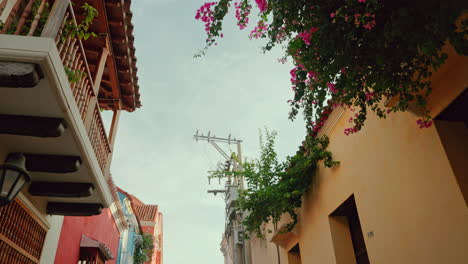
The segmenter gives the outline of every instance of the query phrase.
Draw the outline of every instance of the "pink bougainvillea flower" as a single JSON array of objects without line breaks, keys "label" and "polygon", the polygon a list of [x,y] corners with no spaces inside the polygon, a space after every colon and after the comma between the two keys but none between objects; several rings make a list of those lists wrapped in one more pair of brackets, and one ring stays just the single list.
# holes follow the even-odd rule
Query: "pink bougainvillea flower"
[{"label": "pink bougainvillea flower", "polygon": [[366,101],[365,99],[366,102],[372,99],[375,95],[375,93],[373,92],[369,92],[367,93],[366,94]]},{"label": "pink bougainvillea flower", "polygon": [[249,20],[249,16],[251,8],[251,7],[249,4],[245,5],[239,2],[235,2],[234,5],[236,10],[235,15],[238,22],[237,23],[237,24],[241,30],[245,29],[247,27]]},{"label": "pink bougainvillea flower", "polygon": [[363,3],[367,2],[365,1],[367,0],[358,0],[358,2]]},{"label": "pink bougainvillea flower", "polygon": [[308,45],[310,45],[312,36],[312,34],[316,32],[318,29],[317,27],[313,27],[310,29],[305,31],[298,34],[301,39]]},{"label": "pink bougainvillea flower", "polygon": [[336,89],[335,84],[329,83],[327,83],[327,87],[329,88],[331,93],[335,94],[338,90]]},{"label": "pink bougainvillea flower", "polygon": [[260,20],[257,25],[251,32],[249,36],[250,39],[254,38],[256,39],[260,38],[265,37],[268,31],[268,29],[269,25],[267,24],[262,20]]},{"label": "pink bougainvillea flower", "polygon": [[296,77],[296,73],[297,69],[295,68],[294,68],[290,70],[290,73],[291,77],[295,79]]},{"label": "pink bougainvillea flower", "polygon": [[267,0],[255,0],[261,12],[265,12],[268,8],[268,5]]},{"label": "pink bougainvillea flower", "polygon": [[418,118],[417,123],[421,129],[423,128],[427,128],[431,127],[433,123],[432,120],[425,120],[419,119]]},{"label": "pink bougainvillea flower", "polygon": [[310,41],[312,34],[311,35],[309,31],[305,31],[300,33],[299,32],[299,37],[301,37],[306,44],[309,45],[310,45]]},{"label": "pink bougainvillea flower", "polygon": [[318,81],[317,74],[317,73],[313,71],[309,71],[308,74],[309,79],[311,79],[315,81]]},{"label": "pink bougainvillea flower", "polygon": [[214,12],[213,10],[214,6],[218,3],[214,2],[206,2],[196,11],[195,20],[200,20],[205,23],[205,31],[207,32],[208,36],[207,42],[213,42],[212,36],[210,31],[212,26],[212,24],[214,21],[214,16],[213,18]]},{"label": "pink bougainvillea flower", "polygon": [[332,12],[334,13],[330,13],[330,17],[333,18],[336,16],[336,13]]},{"label": "pink bougainvillea flower", "polygon": [[358,132],[358,129],[355,127],[351,127],[353,128],[346,128],[344,131],[345,135],[349,136],[347,135],[353,134]]},{"label": "pink bougainvillea flower", "polygon": [[363,27],[369,30],[370,30],[375,27],[376,23],[376,21],[374,20],[371,21],[363,25]]}]

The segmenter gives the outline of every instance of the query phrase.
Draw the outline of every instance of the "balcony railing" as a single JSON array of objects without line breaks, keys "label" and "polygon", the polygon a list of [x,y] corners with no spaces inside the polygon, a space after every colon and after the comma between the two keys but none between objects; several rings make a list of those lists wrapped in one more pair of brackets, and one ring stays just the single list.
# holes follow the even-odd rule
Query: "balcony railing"
[{"label": "balcony railing", "polygon": [[[95,88],[81,39],[64,34],[64,31],[66,23],[77,23],[70,0],[17,0],[16,2],[12,0],[0,0],[0,19],[5,19],[0,24],[0,34],[7,34],[47,37],[54,39],[61,59],[66,72],[79,73],[74,75],[73,80],[69,77],[71,89],[82,120],[87,130],[90,141],[100,166],[104,174],[110,156],[111,150],[110,144],[104,128],[98,103],[96,99],[99,86]],[[14,2],[13,5],[8,2]]]}]

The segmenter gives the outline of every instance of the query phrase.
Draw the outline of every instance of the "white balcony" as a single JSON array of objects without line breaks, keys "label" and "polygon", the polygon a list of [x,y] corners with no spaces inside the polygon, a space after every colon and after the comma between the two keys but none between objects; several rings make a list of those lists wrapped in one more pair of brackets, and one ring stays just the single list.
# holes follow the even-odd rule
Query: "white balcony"
[{"label": "white balcony", "polygon": [[[0,123],[0,131],[4,132],[0,137],[0,156],[6,157],[7,153],[18,152],[39,155],[51,155],[49,160],[45,159],[44,165],[49,168],[54,166],[61,167],[60,159],[54,161],[54,157],[73,157],[82,162],[77,171],[64,173],[51,172],[43,169],[30,170],[32,178],[32,185],[38,183],[39,195],[44,197],[48,204],[47,213],[53,214],[82,215],[99,213],[98,206],[107,207],[112,204],[112,197],[107,182],[108,160],[110,156],[111,150],[101,119],[99,107],[96,100],[90,100],[95,97],[90,80],[71,85],[65,72],[63,55],[59,54],[55,40],[51,38],[7,35],[0,34],[0,61],[3,67],[3,73],[15,66],[17,62],[26,63],[26,70],[11,78],[17,81],[24,78],[35,86],[27,88],[16,85],[8,85],[14,87],[0,87],[0,115],[11,121]],[[18,127],[18,122],[24,122],[33,121],[27,130],[32,133],[43,134],[49,129],[55,130],[53,124],[51,128],[41,119],[33,120],[38,117],[43,118],[54,118],[64,124],[63,133],[59,129],[55,129],[56,136],[50,137],[15,134],[14,129]],[[73,194],[74,186],[80,186],[66,183],[83,183],[90,184],[94,190],[86,194]],[[34,80],[31,76],[40,77],[36,85]],[[28,192],[30,186],[26,186],[22,192]],[[13,127],[13,132],[4,133]],[[57,190],[60,186],[64,186],[62,190]],[[88,197],[70,197],[74,195]],[[3,80],[9,76],[2,75]],[[10,120],[19,117],[17,121]],[[67,193],[71,187],[72,193]]]}]

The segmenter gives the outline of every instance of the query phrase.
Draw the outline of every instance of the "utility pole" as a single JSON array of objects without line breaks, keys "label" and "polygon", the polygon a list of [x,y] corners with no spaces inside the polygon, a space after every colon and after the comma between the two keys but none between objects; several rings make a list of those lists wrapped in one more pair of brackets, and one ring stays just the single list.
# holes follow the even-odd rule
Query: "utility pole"
[{"label": "utility pole", "polygon": [[[201,140],[206,141],[214,147],[225,159],[224,168],[217,168],[224,171],[227,179],[225,183],[225,190],[209,190],[208,193],[212,193],[216,195],[218,193],[223,193],[225,197],[226,207],[226,221],[225,226],[226,228],[222,239],[228,242],[227,243],[222,250],[225,257],[225,263],[230,264],[248,264],[245,252],[244,231],[242,223],[243,219],[243,212],[235,209],[235,205],[239,194],[239,190],[244,190],[244,180],[242,176],[234,175],[233,180],[231,174],[242,170],[242,152],[241,145],[242,141],[235,138],[231,138],[231,134],[226,138],[219,138],[209,132],[206,136],[197,130],[196,134],[193,137],[197,142]],[[237,147],[237,153],[231,153],[229,156],[217,143],[229,144],[227,145],[235,144]],[[231,254],[233,257],[233,262],[229,258]]]},{"label": "utility pole", "polygon": [[[228,163],[233,166],[233,171],[242,171],[242,160],[241,145],[242,141],[235,138],[232,138],[230,134],[227,138],[220,138],[213,135],[209,131],[206,136],[202,133],[200,134],[198,129],[193,137],[197,142],[201,140],[206,141],[209,143],[225,158],[226,164]],[[233,158],[232,152],[229,156],[217,143],[222,143],[230,145],[234,143],[237,147],[237,152]],[[244,189],[243,177],[235,177],[234,183],[239,185],[240,189]],[[231,178],[228,172],[228,182],[231,183]]]}]

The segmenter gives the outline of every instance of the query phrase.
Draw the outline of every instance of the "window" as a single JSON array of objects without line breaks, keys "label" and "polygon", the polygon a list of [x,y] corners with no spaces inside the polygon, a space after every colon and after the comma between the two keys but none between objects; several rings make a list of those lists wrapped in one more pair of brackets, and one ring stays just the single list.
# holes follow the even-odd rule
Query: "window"
[{"label": "window", "polygon": [[104,260],[99,253],[97,249],[91,248],[87,248],[85,249],[81,248],[80,253],[80,257],[78,263],[79,264],[104,264],[105,262]]},{"label": "window", "polygon": [[288,264],[301,264],[301,258],[299,244],[296,244],[295,246],[288,251]]},{"label": "window", "polygon": [[435,125],[453,171],[466,204],[468,205],[468,172],[468,163],[466,162],[468,159],[468,89],[465,89],[450,105],[435,118]]},{"label": "window", "polygon": [[346,264],[350,263],[363,264],[370,264],[360,222],[355,202],[354,195],[352,195],[330,215],[329,219],[337,264]]},{"label": "window", "polygon": [[106,261],[114,259],[112,254],[108,247],[104,244],[96,240],[90,238],[83,234],[82,235],[80,246],[80,254],[78,264],[104,264]]}]

